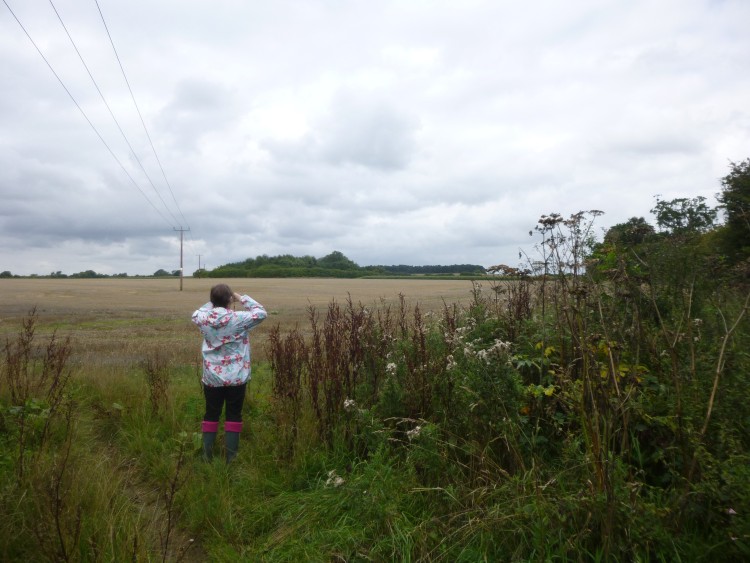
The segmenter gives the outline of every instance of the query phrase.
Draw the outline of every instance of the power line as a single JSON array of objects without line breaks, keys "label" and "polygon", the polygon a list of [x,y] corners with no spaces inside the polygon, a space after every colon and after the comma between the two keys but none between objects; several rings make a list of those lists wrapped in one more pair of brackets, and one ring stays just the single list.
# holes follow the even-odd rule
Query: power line
[{"label": "power line", "polygon": [[189,225],[182,212],[178,204],[170,183],[167,177],[143,118],[120,58],[99,4],[98,0],[94,0],[114,53],[133,102],[135,108],[153,152],[155,159],[158,164],[165,182],[169,190],[176,207],[187,227],[187,230],[190,231]]},{"label": "power line", "polygon": [[193,252],[195,252],[194,241],[190,227],[178,203],[171,185],[168,179],[163,166],[155,148],[155,147],[138,105],[123,65],[117,50],[100,6],[98,0],[94,0],[100,15],[101,20],[108,37],[126,85],[130,94],[132,101],[140,120],[156,161],[176,207],[185,224],[190,240],[190,245]]},{"label": "power line", "polygon": [[122,163],[115,154],[99,132],[52,66],[10,6],[6,0],[2,0],[5,5],[34,47],[65,91],[93,130],[99,139],[104,145],[110,154],[125,173],[132,183],[144,197],[147,201],[169,226],[173,227],[172,223],[167,219],[135,181]]},{"label": "power line", "polygon": [[180,224],[179,220],[173,214],[164,200],[148,174],[137,154],[133,148],[122,128],[90,70],[53,2],[48,0],[57,17],[61,25],[69,39],[81,62],[84,67],[116,126],[134,158],[161,202],[176,224]]}]

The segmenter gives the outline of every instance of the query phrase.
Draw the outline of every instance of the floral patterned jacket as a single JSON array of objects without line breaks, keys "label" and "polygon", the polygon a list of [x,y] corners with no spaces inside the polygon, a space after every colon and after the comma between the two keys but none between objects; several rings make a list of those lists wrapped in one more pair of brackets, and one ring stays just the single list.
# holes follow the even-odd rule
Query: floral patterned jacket
[{"label": "floral patterned jacket", "polygon": [[267,316],[265,308],[247,295],[241,295],[241,301],[245,309],[244,311],[235,311],[221,307],[214,307],[211,302],[207,303],[193,313],[192,320],[198,327],[204,338],[202,347],[203,363],[202,381],[206,386],[213,387],[242,385],[251,378],[251,357],[248,331],[262,322]]}]

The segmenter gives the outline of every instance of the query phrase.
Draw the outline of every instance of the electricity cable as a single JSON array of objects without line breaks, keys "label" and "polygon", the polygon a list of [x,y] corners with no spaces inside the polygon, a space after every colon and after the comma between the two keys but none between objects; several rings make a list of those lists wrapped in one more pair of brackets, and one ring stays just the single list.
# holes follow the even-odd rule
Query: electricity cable
[{"label": "electricity cable", "polygon": [[153,152],[155,159],[158,164],[165,182],[168,188],[177,209],[189,231],[189,225],[183,214],[177,201],[169,181],[167,177],[143,118],[120,58],[99,4],[98,0],[94,0],[114,53],[126,84],[132,99],[133,103]]},{"label": "electricity cable", "polygon": [[137,183],[104,139],[62,80],[24,26],[15,13],[9,5],[6,0],[2,0],[12,15],[45,63],[73,102],[74,104],[113,158],[122,169],[136,189],[140,192],[151,206],[171,228],[174,228],[172,224],[156,206]]},{"label": "electricity cable", "polygon": [[133,157],[137,163],[161,202],[176,224],[179,224],[179,220],[175,217],[157,189],[132,146],[127,137],[90,70],[65,24],[60,15],[52,0],[48,0],[57,17],[93,84],[121,135],[130,150]]},{"label": "electricity cable", "polygon": [[126,85],[130,94],[133,104],[138,115],[155,158],[175,205],[187,228],[188,235],[190,239],[191,250],[195,253],[194,242],[191,228],[178,203],[173,190],[160,159],[158,155],[151,137],[142,115],[118,52],[115,45],[102,11],[98,0],[94,0],[100,15],[101,20],[108,37]]}]

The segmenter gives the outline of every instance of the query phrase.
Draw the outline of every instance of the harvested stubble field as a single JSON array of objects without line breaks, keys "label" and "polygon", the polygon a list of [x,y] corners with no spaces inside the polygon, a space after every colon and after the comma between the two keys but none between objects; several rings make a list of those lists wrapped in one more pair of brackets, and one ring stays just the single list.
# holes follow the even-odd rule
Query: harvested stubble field
[{"label": "harvested stubble field", "polygon": [[343,305],[350,297],[353,303],[368,306],[397,305],[402,294],[409,305],[418,304],[423,311],[438,311],[447,303],[467,302],[471,296],[472,282],[464,279],[446,280],[412,279],[234,279],[226,280],[185,278],[181,292],[178,279],[67,279],[0,279],[0,336],[17,332],[22,318],[35,306],[38,316],[37,330],[46,333],[56,329],[59,336],[73,338],[73,361],[83,363],[95,359],[97,363],[125,364],[140,360],[148,351],[160,349],[182,364],[195,362],[198,355],[198,334],[190,322],[191,312],[207,301],[210,287],[223,281],[240,293],[247,293],[264,305],[269,313],[269,319],[253,333],[255,359],[264,359],[266,335],[273,326],[280,325],[282,329],[298,326],[305,329],[310,306],[323,315],[332,299]]}]

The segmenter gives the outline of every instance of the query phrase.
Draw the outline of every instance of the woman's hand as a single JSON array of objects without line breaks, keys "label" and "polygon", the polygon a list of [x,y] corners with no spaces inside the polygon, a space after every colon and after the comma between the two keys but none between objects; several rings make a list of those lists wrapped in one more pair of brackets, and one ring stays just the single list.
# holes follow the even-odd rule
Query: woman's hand
[{"label": "woman's hand", "polygon": [[241,302],[241,295],[235,292],[234,292],[232,296],[233,302]]}]

